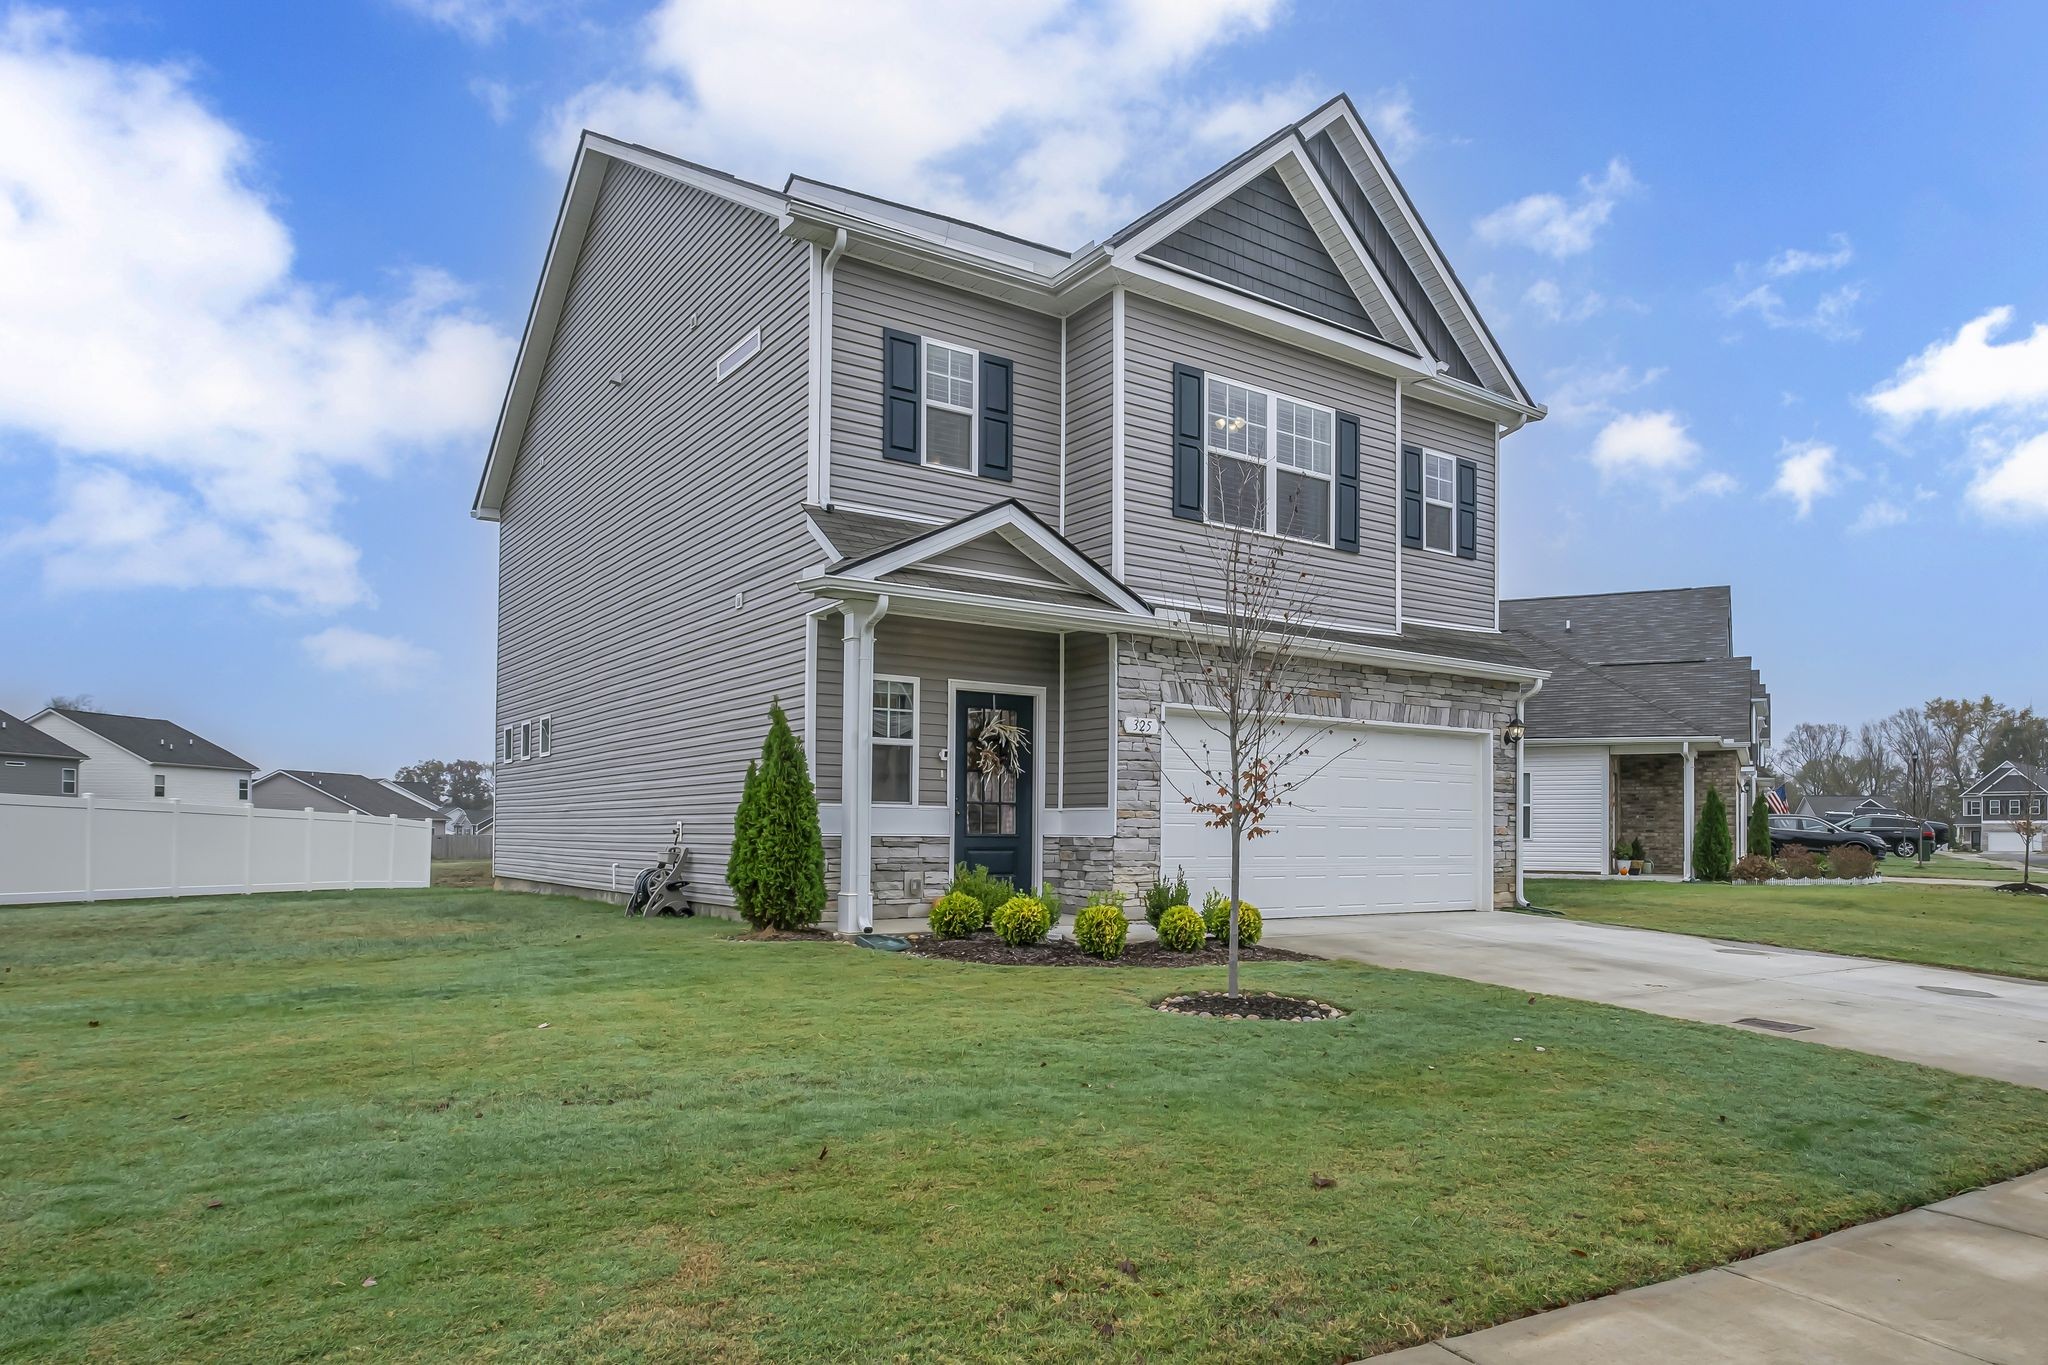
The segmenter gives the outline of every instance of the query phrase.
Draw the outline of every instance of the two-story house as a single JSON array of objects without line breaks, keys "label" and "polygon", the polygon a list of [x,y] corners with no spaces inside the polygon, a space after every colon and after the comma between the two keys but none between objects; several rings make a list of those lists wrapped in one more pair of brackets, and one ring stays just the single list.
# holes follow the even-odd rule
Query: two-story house
[{"label": "two-story house", "polygon": [[0,711],[0,795],[75,796],[80,793],[80,773],[86,754],[5,711]]},{"label": "two-story house", "polygon": [[[1080,892],[1138,885],[1179,864],[1201,886],[1223,881],[1225,844],[1184,801],[1207,730],[1191,703],[1189,633],[1213,628],[1217,539],[1246,531],[1286,552],[1314,600],[1314,635],[1289,682],[1306,744],[1336,744],[1249,860],[1247,897],[1274,915],[1485,907],[1513,895],[1518,751],[1503,738],[1544,673],[1500,635],[1496,531],[1501,437],[1541,417],[1349,100],[1339,96],[1103,240],[1069,252],[802,177],[774,191],[648,148],[583,136],[473,508],[500,527],[496,875],[502,884],[618,894],[681,818],[698,897],[720,904],[734,807],[773,698],[792,716],[815,768],[838,926],[924,911],[959,861]],[[1010,726],[1006,763],[981,761]]]},{"label": "two-story house", "polygon": [[52,706],[28,718],[31,725],[84,755],[77,781],[85,794],[114,799],[167,799],[199,804],[232,804],[249,802],[255,769],[247,760],[171,720]]},{"label": "two-story house", "polygon": [[[2014,820],[2029,820],[2048,827],[2048,770],[2010,760],[1992,766],[1958,794],[1959,816],[1956,827],[1957,846],[1989,853],[2019,855],[2027,852],[2025,837],[2014,828]],[[2043,851],[2043,844],[2037,843],[2034,850]]]}]

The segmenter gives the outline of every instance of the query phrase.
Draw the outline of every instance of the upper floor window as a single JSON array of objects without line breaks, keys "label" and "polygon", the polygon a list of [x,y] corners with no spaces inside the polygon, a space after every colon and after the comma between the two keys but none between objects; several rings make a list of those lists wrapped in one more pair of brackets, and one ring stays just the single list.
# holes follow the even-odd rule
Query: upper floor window
[{"label": "upper floor window", "polygon": [[512,762],[516,757],[517,730],[515,726],[506,726],[503,732],[503,740],[502,761]]},{"label": "upper floor window", "polygon": [[247,802],[250,798],[250,778],[238,779],[238,801]]},{"label": "upper floor window", "polygon": [[1217,377],[1209,377],[1205,402],[1206,506],[1208,522],[1329,545],[1334,486],[1334,411]]},{"label": "upper floor window", "polygon": [[1424,544],[1429,550],[1455,555],[1456,462],[1452,457],[1425,450],[1424,455]]},{"label": "upper floor window", "polygon": [[538,753],[544,757],[552,753],[552,716],[543,716],[538,722]]},{"label": "upper floor window", "polygon": [[60,792],[64,795],[77,795],[77,768],[66,767],[60,770]]},{"label": "upper floor window", "polygon": [[160,798],[165,797],[167,793],[167,783],[165,774],[158,773],[153,776],[153,796]]},{"label": "upper floor window", "polygon": [[2043,803],[2041,797],[2035,797],[2030,799],[2030,814],[2039,815],[2043,813]]},{"label": "upper floor window", "polygon": [[912,678],[877,677],[874,684],[871,733],[872,739],[871,799],[878,803],[908,804],[915,800],[916,738],[916,682]]},{"label": "upper floor window", "polygon": [[975,470],[976,352],[926,338],[924,345],[924,462],[971,473]]},{"label": "upper floor window", "polygon": [[519,728],[519,759],[524,760],[530,759],[533,755],[534,733],[534,724],[529,721],[521,724]]},{"label": "upper floor window", "polygon": [[1977,799],[1966,800],[1964,807],[1964,814],[1970,816],[1975,816],[1981,813],[1980,803]]}]

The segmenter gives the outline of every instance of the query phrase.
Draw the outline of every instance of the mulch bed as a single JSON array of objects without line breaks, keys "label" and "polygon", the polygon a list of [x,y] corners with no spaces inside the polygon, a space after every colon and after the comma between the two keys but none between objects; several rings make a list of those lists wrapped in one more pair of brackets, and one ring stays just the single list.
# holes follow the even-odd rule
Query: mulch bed
[{"label": "mulch bed", "polygon": [[[997,965],[1022,966],[1183,968],[1227,966],[1227,948],[1209,945],[1196,952],[1175,952],[1163,948],[1155,941],[1131,942],[1121,958],[1105,962],[1083,953],[1071,940],[1058,939],[1027,947],[1011,947],[986,930],[967,939],[941,939],[930,936],[916,936],[909,951],[914,956]],[[1239,962],[1283,961],[1296,962],[1320,960],[1311,955],[1263,946],[1240,947]]]},{"label": "mulch bed", "polygon": [[1161,1012],[1231,1020],[1324,1021],[1343,1017],[1344,1011],[1334,1006],[1312,1000],[1266,993],[1231,996],[1221,992],[1200,992],[1165,998],[1154,1007]]},{"label": "mulch bed", "polygon": [[2048,895],[2048,885],[2029,883],[2007,883],[1996,885],[1993,889],[2003,892],[2014,894]]},{"label": "mulch bed", "polygon": [[833,933],[820,929],[779,930],[770,929],[738,931],[721,937],[726,941],[737,942],[800,942],[833,943],[840,941]]}]

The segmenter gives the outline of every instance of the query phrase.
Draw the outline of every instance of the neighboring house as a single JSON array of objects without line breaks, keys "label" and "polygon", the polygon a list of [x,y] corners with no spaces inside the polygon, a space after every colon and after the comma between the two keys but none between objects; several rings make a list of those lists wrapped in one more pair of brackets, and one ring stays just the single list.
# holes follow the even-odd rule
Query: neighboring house
[{"label": "neighboring house", "polygon": [[249,761],[169,720],[67,708],[47,708],[30,717],[29,724],[86,755],[80,784],[83,793],[110,799],[174,799],[196,804],[231,804],[249,801],[255,768]]},{"label": "neighboring house", "polygon": [[1873,796],[1853,794],[1803,794],[1794,814],[1817,817],[1838,824],[1861,815],[1882,814],[1901,814],[1890,803]]},{"label": "neighboring house", "polygon": [[[2024,838],[2011,826],[2015,819],[2033,819],[2048,826],[2048,770],[2010,761],[1995,766],[1964,788],[1959,797],[1960,816],[1956,825],[1956,846],[1991,853],[2018,855],[2026,851]],[[2035,851],[2040,852],[2043,846],[2036,842]]]},{"label": "neighboring house", "polygon": [[278,769],[255,780],[254,802],[259,808],[293,810],[311,809],[339,813],[353,811],[370,816],[432,821],[432,833],[446,833],[446,819],[437,805],[398,782],[353,773]]},{"label": "neighboring house", "polygon": [[1707,789],[1718,790],[1728,808],[1736,850],[1744,848],[1750,811],[1770,731],[1769,694],[1750,658],[1733,655],[1732,602],[1727,586],[1503,601],[1502,627],[1519,650],[1551,675],[1528,705],[1521,808],[1522,862],[1525,871],[1607,872],[1615,844],[1640,838],[1657,872],[1692,876],[1692,835]]},{"label": "neighboring house", "polygon": [[0,795],[75,796],[80,793],[81,770],[86,754],[5,711],[0,711]]},{"label": "neighboring house", "polygon": [[[1104,240],[1070,252],[800,177],[773,191],[649,149],[584,135],[472,510],[500,527],[496,876],[505,885],[620,895],[682,824],[695,898],[729,904],[723,873],[740,785],[778,698],[810,754],[825,831],[833,919],[845,929],[924,911],[962,860],[1080,894],[1144,883],[1178,865],[1205,887],[1226,879],[1225,841],[1182,801],[1208,730],[1188,704],[1186,631],[1213,628],[1218,525],[1289,537],[1319,634],[1288,682],[1322,762],[1249,855],[1247,897],[1271,915],[1475,908],[1513,897],[1515,754],[1499,738],[1542,673],[1499,634],[1496,532],[1500,438],[1540,416],[1349,100],[1339,96]],[[1018,767],[985,778],[968,760],[998,720],[1024,729]]]},{"label": "neighboring house", "polygon": [[441,808],[440,814],[443,824],[442,832],[453,834],[468,834],[476,832],[474,821],[467,811],[459,805],[450,804]]}]

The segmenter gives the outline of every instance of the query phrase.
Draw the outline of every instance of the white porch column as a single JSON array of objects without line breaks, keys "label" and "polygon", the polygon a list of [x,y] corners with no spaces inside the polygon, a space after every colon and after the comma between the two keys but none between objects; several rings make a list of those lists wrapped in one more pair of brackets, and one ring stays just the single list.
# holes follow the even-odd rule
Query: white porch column
[{"label": "white porch column", "polygon": [[1683,825],[1681,833],[1683,851],[1682,878],[1689,882],[1693,877],[1693,834],[1695,823],[1695,757],[1692,744],[1687,742],[1682,745],[1683,765]]},{"label": "white porch column", "polygon": [[840,932],[857,933],[873,928],[871,817],[871,739],[874,675],[874,640],[876,623],[887,613],[887,597],[881,597],[870,602],[842,602],[842,755],[840,781],[840,883],[837,907],[837,927]]}]

